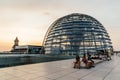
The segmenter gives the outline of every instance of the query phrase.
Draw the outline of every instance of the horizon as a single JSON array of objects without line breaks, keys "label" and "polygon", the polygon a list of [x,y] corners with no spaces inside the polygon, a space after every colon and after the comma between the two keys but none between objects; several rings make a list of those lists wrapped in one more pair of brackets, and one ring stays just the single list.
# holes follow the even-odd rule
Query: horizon
[{"label": "horizon", "polygon": [[120,50],[119,45],[120,47],[120,36],[119,38],[120,30],[120,20],[119,22],[120,16],[119,17],[120,11],[119,12],[120,6],[119,4],[120,2],[119,0],[110,0],[112,1],[106,0],[99,0],[101,1],[95,0],[90,1],[88,0],[83,0],[85,1],[79,0],[59,0],[61,1],[54,0],[48,1],[50,0],[43,0],[45,1],[39,0],[0,0],[0,35],[1,33],[0,42],[0,51],[9,51],[11,50],[14,43],[14,40],[17,36],[19,40],[19,45],[42,45],[43,40],[46,33],[51,24],[59,18],[74,13],[79,13],[86,14],[96,19],[104,26],[108,33],[113,44],[112,43],[114,50]]}]

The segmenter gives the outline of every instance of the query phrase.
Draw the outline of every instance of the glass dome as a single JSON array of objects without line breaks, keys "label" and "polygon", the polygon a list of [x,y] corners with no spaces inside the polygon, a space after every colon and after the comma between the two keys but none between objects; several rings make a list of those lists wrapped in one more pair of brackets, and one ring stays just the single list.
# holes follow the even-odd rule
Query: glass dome
[{"label": "glass dome", "polygon": [[112,51],[112,44],[108,34],[106,30],[101,23],[94,18],[88,15],[76,13],[72,14],[71,14],[58,19],[50,26],[44,38],[43,45],[45,50],[45,54],[77,54],[81,54],[89,52],[96,54],[100,51],[104,52],[107,51]]}]

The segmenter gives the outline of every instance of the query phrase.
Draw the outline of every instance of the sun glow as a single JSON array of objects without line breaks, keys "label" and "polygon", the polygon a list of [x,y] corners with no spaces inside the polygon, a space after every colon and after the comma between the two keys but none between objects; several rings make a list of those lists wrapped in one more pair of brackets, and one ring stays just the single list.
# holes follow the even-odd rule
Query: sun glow
[{"label": "sun glow", "polygon": [[[94,1],[86,0],[58,0],[50,0],[52,1],[46,0],[0,0],[0,51],[6,50],[10,50],[14,42],[14,40],[17,36],[20,41],[20,45],[32,45],[30,44],[37,45],[41,45],[42,42],[46,32],[50,25],[57,19],[63,16],[73,13],[80,13],[87,14],[94,17],[101,22],[108,31],[109,35],[110,34],[113,45],[116,49],[119,49],[119,43],[120,39],[118,36],[120,30],[119,25],[120,21],[119,23],[120,18],[119,16],[120,12],[119,7],[120,9],[120,4],[119,6],[120,1],[119,0],[113,1],[115,0],[92,0]],[[116,29],[114,28],[117,27]],[[116,31],[117,29],[117,33]]]},{"label": "sun glow", "polygon": [[[10,44],[11,45],[7,48],[10,48],[10,46],[12,47],[15,38],[16,38],[17,36],[20,41],[20,45],[42,45],[42,42],[45,35],[46,31],[49,26],[47,25],[51,24],[52,18],[49,16],[45,14],[35,13],[37,12],[26,11],[22,12],[24,11],[7,11],[7,12],[5,11],[2,17],[2,19],[0,19],[0,22],[2,26],[3,26],[5,27],[1,27],[0,32],[1,35],[2,33],[1,38],[2,38],[0,42],[1,42],[1,47],[3,46],[2,45],[8,46],[7,45],[6,43],[2,43],[4,41]],[[6,47],[5,50],[7,49]],[[47,24],[46,22],[47,20]],[[4,49],[0,49],[2,50]]]}]

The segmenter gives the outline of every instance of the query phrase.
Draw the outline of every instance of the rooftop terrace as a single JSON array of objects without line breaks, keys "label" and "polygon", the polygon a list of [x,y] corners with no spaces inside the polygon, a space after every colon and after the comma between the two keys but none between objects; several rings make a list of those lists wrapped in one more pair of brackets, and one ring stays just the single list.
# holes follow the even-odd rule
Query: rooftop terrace
[{"label": "rooftop terrace", "polygon": [[[73,62],[76,60],[72,59],[64,60],[48,62],[33,64],[18,66],[3,68],[0,69],[0,80],[119,80],[120,78],[119,73],[120,75],[120,65],[119,60],[120,62],[120,57],[118,56],[113,56],[111,61],[105,61],[96,65],[94,68],[88,69],[74,69],[73,66]],[[98,60],[94,61],[97,63],[100,61]]]}]

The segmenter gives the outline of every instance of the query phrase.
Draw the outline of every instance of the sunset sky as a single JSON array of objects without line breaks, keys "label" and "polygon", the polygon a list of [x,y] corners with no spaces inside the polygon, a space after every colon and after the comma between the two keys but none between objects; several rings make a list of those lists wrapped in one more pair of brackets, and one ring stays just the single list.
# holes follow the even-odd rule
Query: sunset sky
[{"label": "sunset sky", "polygon": [[17,36],[20,42],[19,44],[22,45],[41,45],[44,38],[46,32],[50,25],[57,19],[63,16],[73,13],[81,13],[89,15],[95,18],[99,21],[101,22],[108,32],[112,41],[114,49],[116,50],[120,50],[120,0],[0,0],[0,51],[9,51],[13,45],[14,41],[14,40]]}]

